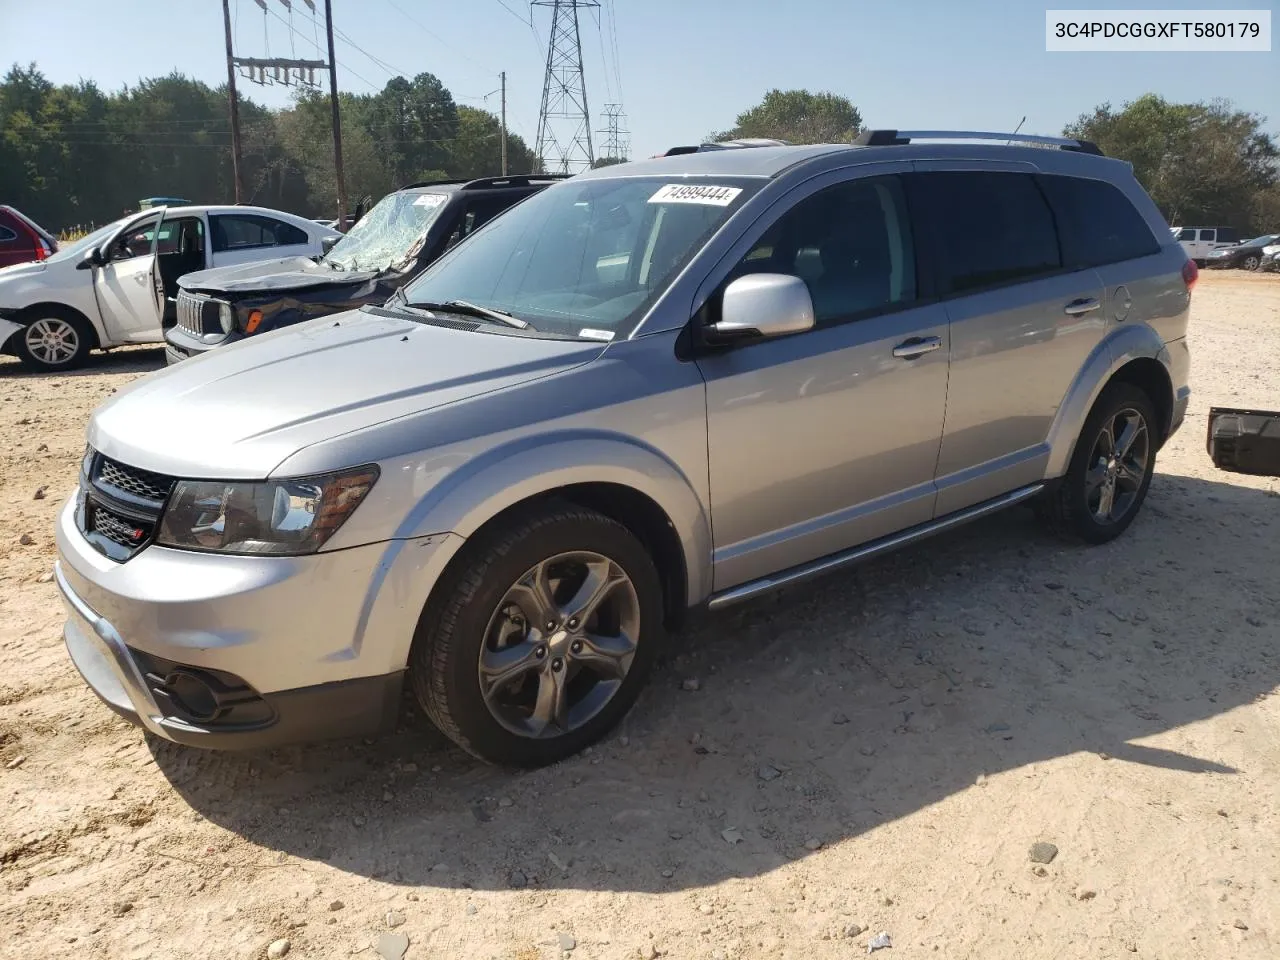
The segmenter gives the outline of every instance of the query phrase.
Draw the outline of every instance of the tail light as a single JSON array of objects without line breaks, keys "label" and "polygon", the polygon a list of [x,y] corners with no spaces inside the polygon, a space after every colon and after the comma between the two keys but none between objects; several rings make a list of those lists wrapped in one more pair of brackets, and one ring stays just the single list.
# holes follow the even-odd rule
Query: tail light
[{"label": "tail light", "polygon": [[38,232],[33,229],[19,216],[12,219],[15,224],[30,240],[34,253],[34,259],[38,261],[46,259],[51,253],[45,240]]},{"label": "tail light", "polygon": [[1181,272],[1183,280],[1189,294],[1191,293],[1198,279],[1199,273],[1199,269],[1193,260],[1188,259],[1184,264]]}]

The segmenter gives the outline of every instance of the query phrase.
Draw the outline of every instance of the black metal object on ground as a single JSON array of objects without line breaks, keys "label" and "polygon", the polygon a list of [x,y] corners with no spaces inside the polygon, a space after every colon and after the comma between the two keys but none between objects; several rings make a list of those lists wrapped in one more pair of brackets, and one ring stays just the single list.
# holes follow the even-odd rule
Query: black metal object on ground
[{"label": "black metal object on ground", "polygon": [[1210,456],[1218,468],[1234,472],[1259,475],[1280,476],[1280,411],[1268,411],[1212,407],[1208,418],[1207,447]]}]

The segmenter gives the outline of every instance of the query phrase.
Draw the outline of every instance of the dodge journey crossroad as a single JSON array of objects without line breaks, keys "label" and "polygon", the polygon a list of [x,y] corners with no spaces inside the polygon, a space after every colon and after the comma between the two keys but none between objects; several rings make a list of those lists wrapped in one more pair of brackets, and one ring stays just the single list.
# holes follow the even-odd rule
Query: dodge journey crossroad
[{"label": "dodge journey crossroad", "polygon": [[1025,501],[1061,533],[1095,544],[1118,537],[1140,512],[1160,447],[1181,424],[1188,399],[1187,311],[1197,272],[1129,168],[1086,142],[974,134],[870,131],[853,144],[706,149],[591,171],[547,188],[475,232],[387,301],[248,339],[141,379],[93,413],[77,492],[59,514],[56,581],[67,603],[66,646],[80,673],[108,706],[163,739],[211,747],[246,747],[375,732],[395,717],[406,683],[423,711],[454,741],[486,761],[527,766],[557,761],[598,739],[634,704],[669,628],[690,608],[720,608]]}]

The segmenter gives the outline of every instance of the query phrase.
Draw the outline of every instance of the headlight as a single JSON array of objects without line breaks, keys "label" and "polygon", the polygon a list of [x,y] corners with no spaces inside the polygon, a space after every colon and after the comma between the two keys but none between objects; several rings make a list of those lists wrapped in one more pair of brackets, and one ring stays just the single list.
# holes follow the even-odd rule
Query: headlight
[{"label": "headlight", "polygon": [[372,465],[318,477],[259,482],[178,481],[166,508],[156,542],[163,545],[189,549],[239,554],[297,555],[314,553],[346,521],[378,479],[378,468]]},{"label": "headlight", "polygon": [[220,304],[219,311],[219,322],[223,332],[227,334],[231,333],[234,328],[234,312],[230,304],[225,302]]}]

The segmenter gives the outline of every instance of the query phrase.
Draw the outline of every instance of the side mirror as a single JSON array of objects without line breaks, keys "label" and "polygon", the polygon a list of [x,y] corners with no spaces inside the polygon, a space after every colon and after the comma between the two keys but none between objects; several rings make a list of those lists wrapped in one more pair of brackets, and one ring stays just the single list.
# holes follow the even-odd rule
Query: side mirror
[{"label": "side mirror", "polygon": [[99,248],[95,247],[88,250],[77,264],[76,269],[81,270],[88,270],[102,263],[101,254]]},{"label": "side mirror", "polygon": [[743,276],[734,280],[726,287],[722,296],[721,320],[705,329],[709,340],[716,343],[727,343],[740,340],[777,337],[808,331],[815,327],[815,316],[811,297],[805,281],[792,275],[760,273]]},{"label": "side mirror", "polygon": [[321,243],[322,255],[327,255],[342,238],[341,235],[337,237],[325,237]]}]

